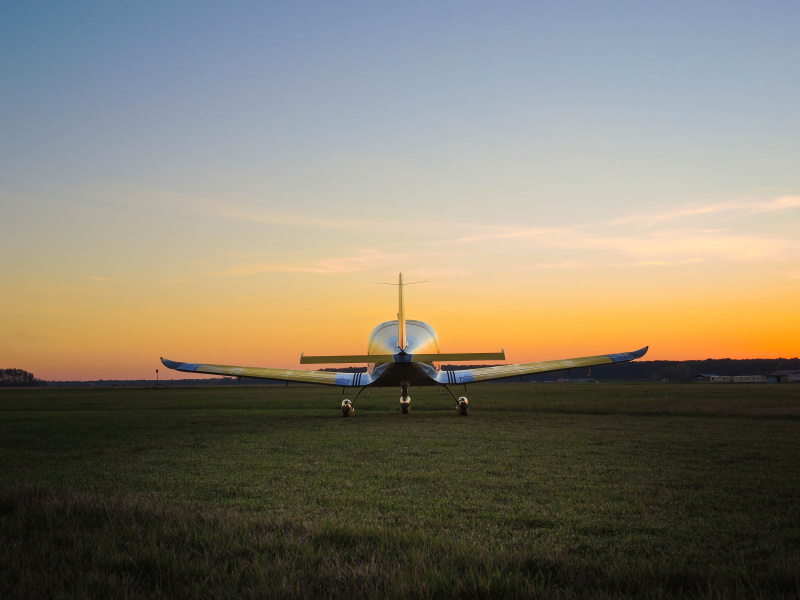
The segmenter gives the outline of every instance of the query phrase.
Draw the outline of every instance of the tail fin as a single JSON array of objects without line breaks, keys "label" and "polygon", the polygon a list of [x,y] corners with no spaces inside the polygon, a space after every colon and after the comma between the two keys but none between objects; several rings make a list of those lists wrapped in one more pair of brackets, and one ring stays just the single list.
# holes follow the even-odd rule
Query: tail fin
[{"label": "tail fin", "polygon": [[403,283],[402,272],[399,275],[399,282],[398,286],[399,290],[399,310],[397,319],[398,321],[398,346],[401,352],[405,351],[406,345],[405,319],[403,301]]}]

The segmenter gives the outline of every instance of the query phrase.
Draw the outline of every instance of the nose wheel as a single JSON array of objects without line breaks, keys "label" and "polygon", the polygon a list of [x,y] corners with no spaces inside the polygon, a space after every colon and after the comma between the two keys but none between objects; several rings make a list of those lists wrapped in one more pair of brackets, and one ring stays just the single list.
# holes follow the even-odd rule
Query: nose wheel
[{"label": "nose wheel", "polygon": [[410,404],[411,400],[408,394],[408,383],[401,383],[401,394],[400,405],[402,414],[409,414],[410,408]]}]

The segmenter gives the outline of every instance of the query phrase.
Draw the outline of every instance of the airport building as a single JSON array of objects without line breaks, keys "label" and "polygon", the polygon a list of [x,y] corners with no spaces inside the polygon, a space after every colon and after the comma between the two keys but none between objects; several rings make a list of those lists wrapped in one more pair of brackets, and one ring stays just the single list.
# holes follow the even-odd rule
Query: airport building
[{"label": "airport building", "polygon": [[762,375],[739,375],[735,376],[710,374],[697,374],[694,379],[696,382],[703,383],[768,383],[768,376]]},{"label": "airport building", "polygon": [[768,382],[773,383],[800,383],[800,370],[778,370],[769,374],[767,377]]},{"label": "airport building", "polygon": [[767,383],[767,376],[763,375],[742,375],[740,376],[733,376],[733,383]]}]

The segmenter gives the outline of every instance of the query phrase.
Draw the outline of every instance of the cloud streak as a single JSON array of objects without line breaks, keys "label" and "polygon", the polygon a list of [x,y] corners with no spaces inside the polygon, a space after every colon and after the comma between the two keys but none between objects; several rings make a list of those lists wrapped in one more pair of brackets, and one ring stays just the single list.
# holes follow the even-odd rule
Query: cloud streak
[{"label": "cloud streak", "polygon": [[643,227],[650,227],[662,223],[694,217],[704,217],[727,213],[732,217],[737,218],[778,211],[783,211],[800,208],[800,196],[784,196],[768,201],[728,201],[704,205],[685,206],[677,209],[655,213],[638,213],[625,216],[604,223],[604,225],[618,226],[623,225],[637,225]]},{"label": "cloud streak", "polygon": [[[339,211],[313,210],[306,206],[302,206],[302,199],[292,202],[272,198],[265,194],[263,197],[252,196],[243,198],[217,197],[177,193],[161,190],[145,190],[138,193],[135,199],[128,202],[137,206],[147,205],[161,209],[168,208],[182,213],[199,215],[208,217],[244,221],[264,224],[306,228],[339,229],[359,229],[364,228],[387,229],[396,229],[401,225],[394,219],[368,218]],[[290,211],[280,208],[275,208],[275,204],[301,206]]]},{"label": "cloud streak", "polygon": [[[425,264],[435,257],[454,256],[455,252],[417,253],[385,252],[378,251],[362,251],[354,255],[335,257],[327,257],[322,259],[293,263],[257,263],[233,267],[223,272],[215,274],[231,277],[245,277],[272,272],[283,273],[306,273],[332,275],[364,271],[392,264]],[[417,276],[445,275],[453,270],[433,267],[424,267],[413,270]],[[463,275],[466,271],[458,268],[457,272]]]},{"label": "cloud streak", "polygon": [[[434,242],[433,245],[481,246],[490,243],[518,243],[530,248],[552,249],[595,253],[599,251],[639,257],[634,266],[671,266],[716,259],[732,261],[781,260],[800,254],[800,241],[794,237],[781,237],[777,232],[773,235],[762,235],[751,233],[744,227],[711,228],[702,226],[721,213],[740,219],[745,219],[754,215],[800,208],[800,196],[784,196],[771,201],[749,202],[736,201],[689,207],[661,213],[630,215],[604,222],[566,227],[496,228],[486,232]],[[694,228],[681,222],[692,217]],[[640,226],[632,231],[630,225]]]},{"label": "cloud streak", "polygon": [[[394,242],[344,255],[304,260],[283,260],[274,256],[267,260],[259,260],[250,253],[229,253],[228,258],[245,263],[214,274],[230,277],[247,277],[265,273],[307,273],[325,275],[343,274],[385,268],[389,265],[433,264],[438,278],[459,270],[460,276],[467,276],[469,272],[448,259],[459,256],[465,260],[498,260],[514,270],[552,270],[590,267],[674,267],[716,260],[732,262],[781,261],[800,256],[800,240],[776,234],[759,234],[728,219],[725,227],[708,227],[717,224],[716,216],[723,214],[742,219],[758,214],[800,209],[800,196],[784,196],[770,201],[752,202],[735,201],[690,207],[647,215],[631,215],[605,222],[559,227],[515,227],[469,225],[475,233],[436,240],[426,239]],[[550,257],[556,251],[557,260],[536,260],[538,251],[546,251]],[[405,251],[412,246],[415,252]],[[517,257],[507,262],[506,257]]]}]

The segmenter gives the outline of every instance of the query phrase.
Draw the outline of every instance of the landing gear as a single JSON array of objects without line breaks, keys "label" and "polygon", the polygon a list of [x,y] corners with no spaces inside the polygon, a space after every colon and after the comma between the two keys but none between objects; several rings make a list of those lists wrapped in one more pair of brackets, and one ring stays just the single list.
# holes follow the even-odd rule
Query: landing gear
[{"label": "landing gear", "polygon": [[344,399],[341,406],[342,410],[342,417],[350,417],[354,416],[355,409],[353,403],[363,391],[369,388],[369,386],[363,386],[359,391],[353,399],[352,401],[348,399]]},{"label": "landing gear", "polygon": [[342,417],[350,417],[354,415],[354,408],[351,401],[348,399],[344,399],[342,402]]},{"label": "landing gear", "polygon": [[410,409],[410,404],[411,400],[408,394],[408,383],[401,383],[401,397],[400,401],[401,411],[402,414],[408,414]]},{"label": "landing gear", "polygon": [[443,385],[443,387],[449,392],[456,402],[456,409],[459,415],[464,416],[468,416],[469,412],[469,405],[467,397],[463,396],[456,398],[452,391],[451,391],[447,385]]}]

